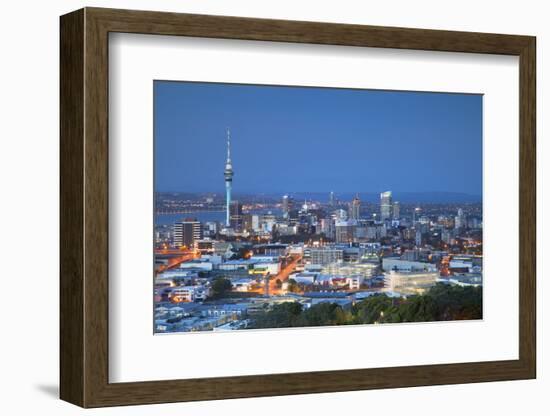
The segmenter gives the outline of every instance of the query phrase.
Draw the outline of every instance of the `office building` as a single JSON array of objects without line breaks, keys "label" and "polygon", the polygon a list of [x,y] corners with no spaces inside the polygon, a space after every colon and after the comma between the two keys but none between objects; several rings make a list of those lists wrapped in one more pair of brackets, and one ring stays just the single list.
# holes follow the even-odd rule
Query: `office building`
[{"label": "office building", "polygon": [[202,227],[200,222],[195,220],[185,220],[180,222],[176,222],[174,225],[174,244],[176,247],[180,247],[184,246],[190,248],[194,246],[195,241],[203,239]]},{"label": "office building", "polygon": [[466,217],[462,208],[459,208],[457,214],[457,215],[455,218],[455,229],[458,229],[465,228],[467,224]]},{"label": "office building", "polygon": [[357,222],[353,220],[346,221],[337,221],[335,224],[335,235],[337,243],[348,243],[354,241],[355,233],[355,229],[357,225]]},{"label": "office building", "polygon": [[425,262],[404,260],[398,257],[384,257],[382,260],[382,269],[385,271],[389,271],[393,270],[400,271],[436,271],[437,269],[435,264]]},{"label": "office building", "polygon": [[261,231],[260,222],[260,216],[258,215],[252,215],[251,222],[252,231],[257,232]]},{"label": "office building", "polygon": [[293,209],[293,199],[288,195],[284,195],[282,199],[282,208],[283,218],[288,219],[290,211]]},{"label": "office building", "polygon": [[421,247],[423,243],[423,234],[421,230],[419,229],[417,229],[415,233],[415,243],[417,247]]},{"label": "office building", "polygon": [[360,216],[360,200],[358,196],[357,194],[350,204],[349,209],[349,218],[353,220],[359,220]]},{"label": "office building", "polygon": [[397,200],[393,205],[393,219],[396,220],[400,218],[400,204]]},{"label": "office building", "polygon": [[413,227],[416,222],[418,217],[419,217],[421,212],[421,208],[419,207],[418,207],[413,210],[412,221]]},{"label": "office building", "polygon": [[314,264],[324,265],[343,261],[344,255],[344,250],[335,248],[312,248],[310,251],[310,255],[311,263]]},{"label": "office building", "polygon": [[230,218],[229,225],[233,230],[238,231],[243,231],[243,219],[242,204],[238,201],[231,201],[230,208]]},{"label": "office building", "polygon": [[421,294],[425,292],[430,288],[436,284],[439,274],[437,271],[401,271],[391,270],[391,271],[384,273],[384,287],[389,291],[403,295],[410,295]]},{"label": "office building", "polygon": [[380,195],[380,208],[381,218],[380,218],[382,222],[386,220],[391,219],[392,209],[392,192],[390,191],[385,191],[387,192],[382,192]]}]

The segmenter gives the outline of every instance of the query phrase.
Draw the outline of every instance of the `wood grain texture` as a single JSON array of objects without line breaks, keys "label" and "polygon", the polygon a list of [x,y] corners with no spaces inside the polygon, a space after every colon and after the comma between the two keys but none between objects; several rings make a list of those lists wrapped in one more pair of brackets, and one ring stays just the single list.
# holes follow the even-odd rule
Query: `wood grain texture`
[{"label": "wood grain texture", "polygon": [[519,227],[520,231],[519,286],[519,295],[520,315],[519,319],[520,353],[520,359],[528,369],[532,378],[536,378],[536,41],[533,37],[528,45],[523,49],[520,55],[520,101],[519,105],[520,123],[520,141],[519,145],[520,159],[519,204],[520,223]]},{"label": "wood grain texture", "polygon": [[84,185],[83,180],[84,165],[83,150],[84,126],[84,12],[80,10],[60,19],[60,115],[60,248],[60,398],[82,406],[84,403],[83,380],[85,369],[82,353],[84,346],[84,320],[83,307],[84,303],[83,270],[84,243],[83,212]]},{"label": "wood grain texture", "polygon": [[[533,378],[536,374],[535,295],[536,202],[535,187],[535,38],[523,36],[350,25],[105,9],[87,8],[61,17],[61,375],[61,398],[84,407],[90,407],[327,392]],[[518,360],[351,370],[127,383],[108,383],[108,47],[108,32],[115,32],[305,43],[513,55],[520,56],[520,236],[520,339]]]}]

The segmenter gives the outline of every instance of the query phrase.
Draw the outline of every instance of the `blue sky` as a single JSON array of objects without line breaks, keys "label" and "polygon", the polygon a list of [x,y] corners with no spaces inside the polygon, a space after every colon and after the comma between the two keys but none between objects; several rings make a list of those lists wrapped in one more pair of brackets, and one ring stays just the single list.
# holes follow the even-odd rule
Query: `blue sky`
[{"label": "blue sky", "polygon": [[225,128],[230,127],[232,133],[233,187],[235,193],[350,192],[378,192],[386,190],[397,192],[455,192],[482,195],[482,96],[478,95],[267,86],[233,84],[154,81],[155,183],[156,191],[205,192],[224,192],[223,172],[226,152]]}]

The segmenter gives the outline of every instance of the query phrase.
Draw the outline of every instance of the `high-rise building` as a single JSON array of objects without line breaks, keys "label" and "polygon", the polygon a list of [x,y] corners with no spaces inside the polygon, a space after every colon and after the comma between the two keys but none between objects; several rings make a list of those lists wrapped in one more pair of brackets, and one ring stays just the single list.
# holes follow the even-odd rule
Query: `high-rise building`
[{"label": "high-rise building", "polygon": [[330,218],[324,218],[320,220],[320,232],[330,239],[334,238],[334,221]]},{"label": "high-rise building", "polygon": [[202,227],[200,222],[195,220],[187,219],[180,222],[174,223],[174,245],[177,247],[185,246],[188,247],[192,247],[196,241],[203,238]]},{"label": "high-rise building", "polygon": [[233,229],[237,231],[242,231],[243,227],[243,221],[242,204],[238,201],[231,201],[230,206],[230,217],[229,226]]},{"label": "high-rise building", "polygon": [[451,244],[453,238],[453,234],[451,230],[447,229],[443,229],[442,231],[441,238],[443,242],[447,244]]},{"label": "high-rise building", "polygon": [[230,210],[231,202],[232,182],[233,174],[234,176],[233,169],[231,159],[230,144],[231,140],[230,131],[231,130],[227,129],[227,156],[224,173],[226,193],[226,226],[229,227],[230,225]]},{"label": "high-rise building", "polygon": [[415,233],[415,243],[417,247],[421,247],[423,243],[423,235],[422,230],[418,229]]},{"label": "high-rise building", "polygon": [[252,225],[252,215],[250,214],[245,214],[241,217],[243,218],[242,223],[242,230],[245,231],[251,231],[253,230]]},{"label": "high-rise building", "polygon": [[337,221],[335,224],[335,238],[337,243],[349,243],[354,241],[355,235],[355,231],[357,224],[357,222],[353,220],[347,221]]},{"label": "high-rise building", "polygon": [[342,209],[336,209],[331,215],[335,221],[343,221],[347,220],[348,216],[346,211]]},{"label": "high-rise building", "polygon": [[393,205],[393,219],[396,220],[400,218],[400,204],[397,200]]},{"label": "high-rise building", "polygon": [[277,221],[276,216],[270,212],[267,212],[269,213],[263,215],[262,218],[262,222],[264,231],[271,232],[272,232],[273,228]]},{"label": "high-rise building", "polygon": [[381,221],[384,221],[391,218],[392,204],[392,192],[390,191],[385,191],[387,192],[382,192],[380,195],[380,205]]},{"label": "high-rise building", "polygon": [[357,194],[350,204],[349,209],[349,218],[353,220],[358,220],[360,217],[360,200],[358,196]]},{"label": "high-rise building", "polygon": [[421,208],[419,207],[418,207],[413,210],[412,221],[413,227],[416,222],[418,218],[419,217],[421,212]]},{"label": "high-rise building", "polygon": [[283,216],[285,219],[289,218],[289,214],[290,212],[293,208],[293,199],[288,195],[284,195],[282,199],[282,208]]},{"label": "high-rise building", "polygon": [[252,215],[251,222],[251,224],[252,230],[256,232],[260,231],[260,216],[258,215]]},{"label": "high-rise building", "polygon": [[455,218],[455,229],[460,229],[466,227],[466,217],[462,208],[459,208],[457,214],[457,215]]},{"label": "high-rise building", "polygon": [[334,206],[335,204],[335,198],[334,193],[332,190],[329,195],[329,204],[330,206]]}]

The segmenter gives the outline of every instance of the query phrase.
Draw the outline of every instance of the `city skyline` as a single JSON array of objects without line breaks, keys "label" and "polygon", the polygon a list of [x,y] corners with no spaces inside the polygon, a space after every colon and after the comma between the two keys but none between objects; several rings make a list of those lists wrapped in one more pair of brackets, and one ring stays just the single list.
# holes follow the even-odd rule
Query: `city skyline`
[{"label": "city skyline", "polygon": [[[423,93],[194,83],[155,82],[154,333],[234,330],[482,319],[483,243],[481,96]],[[162,192],[171,186],[179,191]],[[369,188],[378,192],[364,193]]]},{"label": "city skyline", "polygon": [[[413,189],[418,193],[454,193],[482,197],[481,117],[482,97],[477,95],[285,87],[155,81],[155,190],[165,192],[221,192],[219,166],[225,164],[226,150],[225,130],[229,126],[232,132],[233,166],[239,173],[234,176],[235,193],[300,193],[306,191],[313,193],[335,191],[341,193],[377,193],[390,188],[397,194]],[[402,123],[398,129],[385,124],[381,135],[381,123],[388,123],[389,113],[393,114],[396,126],[402,118],[407,122],[407,135]],[[301,106],[312,106],[303,118],[293,115]],[[338,104],[341,108],[332,121],[324,119]],[[304,167],[298,176],[289,166]],[[221,123],[204,123],[206,118],[219,119]],[[339,125],[341,136],[334,137],[332,133]],[[425,118],[437,120],[426,127]],[[186,163],[180,163],[177,154],[186,159]],[[306,134],[313,135],[315,140],[307,139]],[[452,161],[460,161],[455,168]],[[399,143],[400,148],[391,148]]]}]

